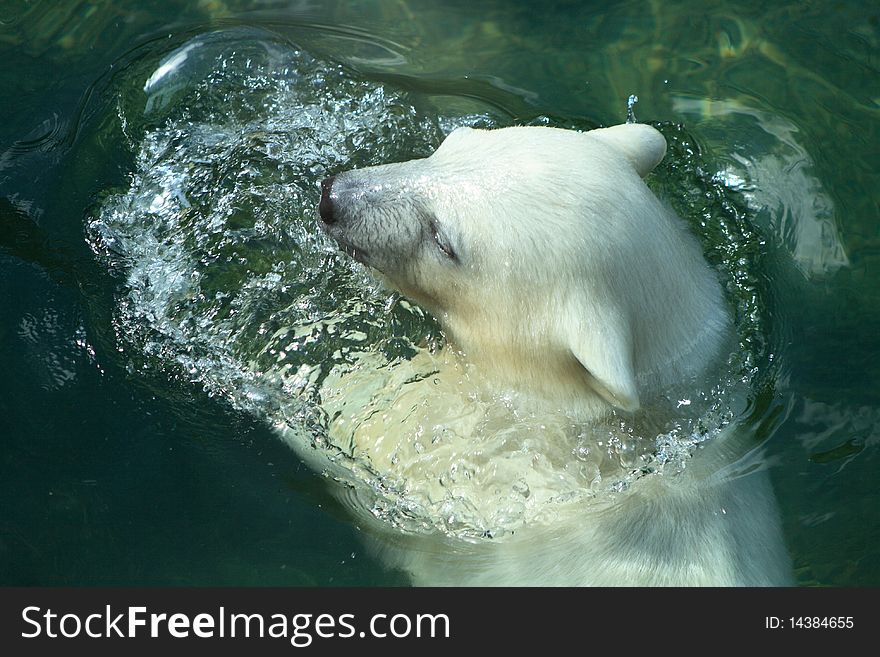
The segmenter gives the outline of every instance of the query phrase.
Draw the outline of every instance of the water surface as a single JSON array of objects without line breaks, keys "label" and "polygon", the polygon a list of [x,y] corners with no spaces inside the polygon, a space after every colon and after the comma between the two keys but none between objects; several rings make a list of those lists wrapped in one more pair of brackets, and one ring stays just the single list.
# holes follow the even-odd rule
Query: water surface
[{"label": "water surface", "polygon": [[[266,392],[247,373],[284,370],[281,393],[309,384],[309,364],[329,362],[369,341],[391,358],[404,355],[420,340],[443,340],[431,319],[387,296],[310,230],[318,182],[325,172],[426,155],[454,125],[550,124],[584,129],[625,120],[628,95],[637,94],[636,117],[660,125],[672,148],[650,183],[694,226],[725,283],[755,372],[750,418],[778,494],[799,585],[878,585],[878,503],[876,470],[878,434],[878,139],[880,17],[861,3],[659,5],[655,3],[550,3],[537,15],[530,3],[403,2],[163,2],[8,2],[0,19],[1,83],[7,92],[0,127],[0,384],[0,581],[5,584],[401,584],[406,581],[364,552],[357,527],[270,428],[280,416],[307,427],[321,419]],[[283,332],[292,323],[310,328],[298,335]]]}]

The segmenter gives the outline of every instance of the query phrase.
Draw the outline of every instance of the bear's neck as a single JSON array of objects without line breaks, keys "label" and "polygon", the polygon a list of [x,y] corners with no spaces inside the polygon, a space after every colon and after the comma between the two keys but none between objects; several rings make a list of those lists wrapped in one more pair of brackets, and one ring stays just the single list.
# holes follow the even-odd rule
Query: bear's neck
[{"label": "bear's neck", "polygon": [[[567,345],[542,343],[540,330],[527,331],[528,339],[500,333],[500,323],[489,318],[475,322],[471,319],[463,330],[457,331],[454,321],[444,323],[448,356],[476,382],[491,394],[505,396],[514,394],[543,406],[548,412],[561,413],[582,422],[602,420],[618,410],[601,391],[602,386],[575,356]],[[731,322],[721,299],[720,286],[710,284],[705,287],[706,296],[699,299],[682,295],[680,306],[670,299],[655,315],[639,316],[632,328],[634,377],[642,406],[650,405],[657,396],[703,386],[714,367],[721,363],[732,346]],[[474,325],[494,327],[492,332],[475,334],[466,331]]]},{"label": "bear's neck", "polygon": [[613,414],[614,408],[589,385],[583,370],[574,359],[560,354],[555,356],[548,354],[539,355],[526,351],[519,351],[499,345],[466,350],[461,348],[453,336],[447,335],[447,342],[440,359],[444,366],[459,373],[488,395],[499,399],[516,400],[518,406],[554,415],[563,415],[576,422],[590,423],[604,419]]}]

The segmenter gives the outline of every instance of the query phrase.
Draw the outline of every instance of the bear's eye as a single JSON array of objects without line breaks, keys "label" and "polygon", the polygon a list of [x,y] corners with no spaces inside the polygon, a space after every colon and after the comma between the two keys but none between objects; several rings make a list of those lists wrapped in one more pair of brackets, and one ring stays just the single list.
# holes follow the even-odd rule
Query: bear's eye
[{"label": "bear's eye", "polygon": [[445,256],[451,260],[456,261],[458,257],[455,251],[446,238],[440,231],[435,221],[431,221],[430,226],[431,234],[434,241],[438,248],[442,251]]}]

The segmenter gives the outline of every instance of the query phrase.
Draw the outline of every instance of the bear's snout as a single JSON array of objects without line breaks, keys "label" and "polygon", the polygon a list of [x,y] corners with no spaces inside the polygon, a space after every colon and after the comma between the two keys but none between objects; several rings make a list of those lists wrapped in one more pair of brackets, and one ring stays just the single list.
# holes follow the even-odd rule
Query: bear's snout
[{"label": "bear's snout", "polygon": [[318,209],[320,217],[325,224],[332,224],[336,222],[335,213],[335,205],[331,196],[333,183],[336,176],[331,176],[321,181],[321,189],[322,193]]}]

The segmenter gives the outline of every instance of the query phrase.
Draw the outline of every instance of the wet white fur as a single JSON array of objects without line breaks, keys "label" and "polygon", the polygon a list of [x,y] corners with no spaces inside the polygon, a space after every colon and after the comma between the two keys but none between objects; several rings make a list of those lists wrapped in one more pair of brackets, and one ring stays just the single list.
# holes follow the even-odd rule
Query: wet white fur
[{"label": "wet white fur", "polygon": [[[650,413],[652,400],[669,388],[702,384],[730,349],[730,322],[718,281],[682,220],[656,198],[642,180],[665,155],[666,141],[653,127],[633,124],[586,132],[529,127],[485,131],[462,128],[453,132],[430,158],[343,173],[334,180],[332,198],[338,212],[327,233],[379,272],[380,277],[438,317],[449,340],[445,353],[423,357],[438,371],[432,384],[388,393],[389,380],[336,373],[325,384],[325,404],[335,420],[331,430],[382,473],[406,482],[425,497],[444,495],[422,452],[407,451],[406,432],[448,420],[443,415],[476,403],[486,414],[493,398],[505,395],[536,413],[582,425],[601,424],[612,410],[624,414]],[[379,549],[390,565],[406,570],[417,585],[775,585],[789,582],[789,566],[770,483],[762,470],[743,476],[734,465],[741,449],[734,428],[696,455],[680,475],[642,477],[626,493],[562,509],[551,522],[526,523],[505,539],[468,541],[453,537],[380,531]],[[380,418],[357,418],[363,402],[380,397],[370,386],[384,388],[389,406]],[[547,440],[547,454],[566,454],[564,431],[535,431],[531,441]],[[492,504],[494,498],[475,489],[469,502]],[[528,478],[531,474],[511,466],[500,476]],[[553,485],[546,480],[530,482],[534,490]]]}]

